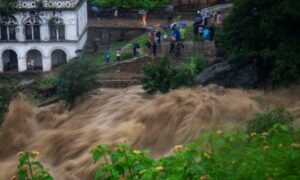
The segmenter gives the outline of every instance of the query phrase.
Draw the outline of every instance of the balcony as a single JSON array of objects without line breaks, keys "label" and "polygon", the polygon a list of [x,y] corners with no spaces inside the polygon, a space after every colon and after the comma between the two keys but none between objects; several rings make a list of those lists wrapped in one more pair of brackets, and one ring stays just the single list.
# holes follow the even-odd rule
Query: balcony
[{"label": "balcony", "polygon": [[33,9],[40,8],[51,9],[53,8],[58,9],[73,8],[78,4],[80,0],[18,0],[17,4],[17,8],[20,9]]}]

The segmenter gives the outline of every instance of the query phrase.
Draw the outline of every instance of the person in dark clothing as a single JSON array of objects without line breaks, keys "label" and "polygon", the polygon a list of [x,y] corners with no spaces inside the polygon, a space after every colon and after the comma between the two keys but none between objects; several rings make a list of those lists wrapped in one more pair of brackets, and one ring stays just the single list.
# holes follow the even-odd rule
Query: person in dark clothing
[{"label": "person in dark clothing", "polygon": [[200,22],[194,22],[193,26],[195,38],[198,37],[199,29],[199,28],[201,24]]},{"label": "person in dark clothing", "polygon": [[161,32],[159,31],[156,32],[157,43],[160,44],[161,42]]},{"label": "person in dark clothing", "polygon": [[213,41],[214,37],[214,27],[213,26],[209,26],[210,32],[211,32],[209,40],[212,41]]},{"label": "person in dark clothing", "polygon": [[169,53],[172,55],[174,55],[175,51],[176,43],[175,45],[175,40],[172,40],[170,44],[170,49]]},{"label": "person in dark clothing", "polygon": [[93,54],[96,54],[98,50],[98,45],[96,41],[93,41],[92,45],[93,49]]},{"label": "person in dark clothing", "polygon": [[139,43],[138,42],[134,42],[133,45],[133,54],[136,58],[137,54],[137,49],[141,48],[140,47]]},{"label": "person in dark clothing", "polygon": [[156,56],[156,52],[157,46],[155,42],[153,43],[152,44],[152,51],[155,58]]},{"label": "person in dark clothing", "polygon": [[148,54],[150,54],[149,51],[150,53],[151,46],[152,46],[150,41],[147,41],[145,44],[148,50]]}]

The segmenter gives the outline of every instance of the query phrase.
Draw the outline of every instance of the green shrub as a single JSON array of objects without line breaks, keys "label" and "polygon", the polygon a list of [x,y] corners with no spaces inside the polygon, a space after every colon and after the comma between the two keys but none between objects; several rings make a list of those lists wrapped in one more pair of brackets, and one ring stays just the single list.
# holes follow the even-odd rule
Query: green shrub
[{"label": "green shrub", "polygon": [[67,101],[67,102],[72,104],[76,98],[76,97],[80,96],[96,87],[97,86],[97,82],[96,75],[98,71],[97,66],[90,61],[81,60],[73,59],[75,60],[71,60],[71,62],[67,64],[62,67],[59,74],[57,91],[60,98]]},{"label": "green shrub", "polygon": [[202,180],[205,179],[300,179],[300,168],[299,164],[300,156],[300,145],[299,143],[300,133],[294,131],[283,125],[277,124],[272,127],[269,131],[262,134],[251,133],[250,137],[247,133],[233,130],[225,132],[219,131],[206,133],[195,143],[184,146],[182,145],[176,145],[172,150],[174,153],[172,155],[158,159],[150,158],[146,152],[134,149],[125,145],[119,145],[114,148],[107,145],[99,145],[93,149],[92,154],[95,161],[100,162],[99,168],[95,176],[95,180],[116,179],[140,179],[144,180],[163,179],[198,179]]},{"label": "green shrub", "polygon": [[4,115],[5,115],[8,109],[9,105],[11,101],[16,95],[18,91],[18,86],[15,84],[11,85],[0,85],[0,127],[4,119]]},{"label": "green shrub", "polygon": [[195,83],[193,71],[188,67],[184,66],[179,68],[173,69],[172,68],[172,73],[170,77],[170,80],[171,84],[170,89],[176,89],[182,87],[190,87],[194,85]]},{"label": "green shrub", "polygon": [[41,79],[33,83],[33,88],[38,88],[44,86],[56,86],[58,82],[58,78],[53,76],[46,76]]},{"label": "green shrub", "polygon": [[[18,154],[19,158],[19,162],[18,166],[17,175],[18,180],[52,180],[54,179],[47,170],[45,170],[43,166],[40,162],[36,160],[36,156],[40,154],[39,153],[35,151],[25,151],[23,152],[19,152]],[[12,177],[11,179],[17,179]]]},{"label": "green shrub", "polygon": [[300,16],[300,6],[298,0],[292,0],[272,1],[268,0],[264,1],[244,0],[235,0],[234,5],[232,10],[224,20],[222,38],[223,44],[229,56],[234,62],[241,63],[250,61],[254,61],[257,65],[260,75],[263,80],[271,79],[278,84],[289,84],[296,81],[300,75],[300,34],[294,25],[298,24]]},{"label": "green shrub", "polygon": [[293,121],[293,116],[282,107],[277,107],[273,109],[271,109],[263,113],[259,113],[257,114],[251,119],[247,122],[247,131],[250,132],[254,132],[259,133],[266,132],[276,124],[279,123],[285,125],[290,126]]},{"label": "green shrub", "polygon": [[171,82],[170,79],[172,76],[172,68],[171,68],[168,60],[166,59],[159,61],[159,64],[152,64],[148,65],[143,68],[143,75],[141,79],[142,85],[143,83],[143,88],[149,93],[154,93],[158,91],[164,93],[168,92],[171,86]]},{"label": "green shrub", "polygon": [[148,93],[154,93],[158,91],[165,93],[172,89],[176,89],[182,87],[190,87],[195,85],[195,77],[206,67],[207,63],[201,56],[197,58],[191,58],[191,60],[183,66],[176,68],[171,67],[167,59],[160,61],[159,64],[154,64],[148,65],[143,68],[143,75],[141,80],[144,88]]}]

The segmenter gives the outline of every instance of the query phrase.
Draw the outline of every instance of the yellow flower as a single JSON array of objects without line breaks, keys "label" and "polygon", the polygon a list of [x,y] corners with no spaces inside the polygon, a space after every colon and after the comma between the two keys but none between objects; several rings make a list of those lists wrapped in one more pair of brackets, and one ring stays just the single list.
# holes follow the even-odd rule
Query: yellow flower
[{"label": "yellow flower", "polygon": [[203,153],[205,154],[203,155],[209,159],[210,157],[211,156],[207,153]]},{"label": "yellow flower", "polygon": [[40,153],[36,151],[32,151],[32,154],[36,156],[40,154]]},{"label": "yellow flower", "polygon": [[200,177],[200,180],[208,180],[209,178],[209,176],[208,175],[204,175]]},{"label": "yellow flower", "polygon": [[136,154],[141,154],[141,151],[137,150],[134,150],[133,153]]},{"label": "yellow flower", "polygon": [[267,145],[262,148],[265,150],[269,149],[269,146]]},{"label": "yellow flower", "polygon": [[161,166],[154,168],[158,171],[161,171],[165,169]]},{"label": "yellow flower", "polygon": [[256,135],[257,134],[254,132],[249,135],[252,137]]},{"label": "yellow flower", "polygon": [[142,174],[146,172],[146,170],[142,170],[138,173]]},{"label": "yellow flower", "polygon": [[264,136],[268,136],[268,134],[269,133],[265,132],[261,134]]},{"label": "yellow flower", "polygon": [[291,147],[300,148],[300,144],[293,143],[292,142]]},{"label": "yellow flower", "polygon": [[221,134],[224,133],[220,130],[216,131],[217,134]]},{"label": "yellow flower", "polygon": [[19,157],[23,155],[23,154],[22,150],[21,152],[18,152],[17,155]]},{"label": "yellow flower", "polygon": [[183,145],[176,145],[176,147],[175,145],[173,149],[172,147],[172,151],[175,152],[179,150],[183,149]]}]

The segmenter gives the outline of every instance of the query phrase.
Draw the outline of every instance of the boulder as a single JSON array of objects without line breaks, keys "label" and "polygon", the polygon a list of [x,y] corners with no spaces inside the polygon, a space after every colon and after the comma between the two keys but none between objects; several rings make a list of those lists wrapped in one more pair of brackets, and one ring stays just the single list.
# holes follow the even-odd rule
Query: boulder
[{"label": "boulder", "polygon": [[196,81],[198,85],[202,85],[215,84],[220,85],[226,87],[234,87],[253,88],[258,86],[260,81],[256,65],[254,62],[245,63],[247,64],[234,65],[228,61],[224,62],[218,63],[211,66],[202,71],[197,77]]}]

